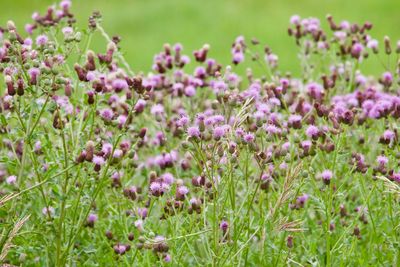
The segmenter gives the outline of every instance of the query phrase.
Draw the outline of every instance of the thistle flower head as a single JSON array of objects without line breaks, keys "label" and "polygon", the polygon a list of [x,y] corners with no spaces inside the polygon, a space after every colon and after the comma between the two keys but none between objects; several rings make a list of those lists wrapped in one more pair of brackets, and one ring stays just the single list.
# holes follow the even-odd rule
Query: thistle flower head
[{"label": "thistle flower head", "polygon": [[93,156],[92,162],[96,165],[101,166],[105,164],[105,161],[103,157],[99,156],[95,156],[97,155]]},{"label": "thistle flower head", "polygon": [[9,176],[6,178],[6,182],[7,184],[12,185],[16,184],[17,180],[17,177],[14,175],[10,175],[12,176]]},{"label": "thistle flower head", "polygon": [[320,176],[323,180],[325,184],[329,184],[331,179],[332,179],[333,175],[332,171],[330,170],[324,170],[320,175]]},{"label": "thistle flower head", "polygon": [[379,155],[376,160],[379,165],[384,166],[389,162],[387,161],[389,161],[387,157],[383,155]]},{"label": "thistle flower head", "polygon": [[36,41],[36,45],[39,46],[44,46],[46,45],[48,41],[48,37],[45,35],[39,35],[38,37],[37,35]]}]

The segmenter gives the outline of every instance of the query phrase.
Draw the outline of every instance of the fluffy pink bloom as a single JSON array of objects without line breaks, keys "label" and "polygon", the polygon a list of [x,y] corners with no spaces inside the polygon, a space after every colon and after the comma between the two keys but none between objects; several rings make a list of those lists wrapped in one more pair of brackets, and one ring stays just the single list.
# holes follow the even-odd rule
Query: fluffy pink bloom
[{"label": "fluffy pink bloom", "polygon": [[330,183],[328,182],[332,179],[333,175],[332,171],[328,170],[324,170],[320,175],[320,176],[324,181],[326,183]]},{"label": "fluffy pink bloom", "polygon": [[102,152],[103,152],[105,156],[107,156],[111,154],[113,148],[112,144],[108,143],[103,143],[102,148]]},{"label": "fluffy pink bloom", "polygon": [[33,31],[35,27],[33,24],[26,24],[25,27],[25,31],[30,35],[32,35]]},{"label": "fluffy pink bloom", "polygon": [[200,136],[200,132],[199,127],[195,126],[191,126],[193,127],[188,127],[187,132],[189,137],[195,138],[199,138]]},{"label": "fluffy pink bloom", "polygon": [[105,164],[105,161],[103,157],[98,156],[94,155],[96,156],[93,156],[92,162],[96,165],[101,166]]},{"label": "fluffy pink bloom", "polygon": [[112,85],[113,89],[117,92],[119,92],[123,90],[128,88],[128,85],[125,79],[115,79],[114,81],[113,79]]},{"label": "fluffy pink bloom", "polygon": [[310,97],[314,99],[319,101],[322,100],[323,94],[323,88],[320,84],[316,83],[311,83],[307,85],[307,92]]},{"label": "fluffy pink bloom", "polygon": [[92,213],[88,215],[87,220],[87,224],[89,227],[93,227],[95,223],[98,219],[98,216],[95,214]]},{"label": "fluffy pink bloom", "polygon": [[221,230],[225,233],[228,229],[229,225],[227,221],[223,220],[222,220],[219,226]]},{"label": "fluffy pink bloom", "polygon": [[248,133],[243,136],[243,140],[247,143],[249,143],[253,142],[255,138],[254,135],[255,134],[249,133]]},{"label": "fluffy pink bloom", "polygon": [[311,125],[307,128],[306,133],[306,135],[311,138],[315,138],[318,137],[319,131],[318,127],[314,126],[315,125]]},{"label": "fluffy pink bloom", "polygon": [[387,157],[382,155],[379,155],[376,160],[379,165],[381,166],[385,166],[388,162],[389,161]]},{"label": "fluffy pink bloom", "polygon": [[213,136],[215,140],[219,140],[221,138],[225,135],[225,131],[224,127],[220,126],[218,126],[214,128],[213,132]]},{"label": "fluffy pink bloom", "polygon": [[308,200],[309,196],[310,195],[304,194],[300,196],[299,196],[296,201],[298,203],[303,203],[303,204]]},{"label": "fluffy pink bloom", "polygon": [[184,92],[187,97],[191,97],[195,95],[196,94],[196,90],[194,86],[190,85],[186,87],[185,86]]},{"label": "fluffy pink bloom", "polygon": [[292,17],[291,15],[290,22],[291,24],[295,25],[299,25],[301,20],[300,16],[298,15],[293,15]]},{"label": "fluffy pink bloom", "polygon": [[170,254],[165,254],[165,255],[163,259],[164,261],[168,263],[171,262],[172,259]]},{"label": "fluffy pink bloom", "polygon": [[113,158],[118,159],[122,157],[123,155],[123,151],[120,149],[115,149],[113,154]]},{"label": "fluffy pink bloom", "polygon": [[113,246],[114,252],[117,254],[124,255],[127,250],[127,246],[122,244],[117,244]]},{"label": "fluffy pink bloom", "polygon": [[108,122],[112,120],[114,115],[114,113],[111,108],[107,108],[100,110],[100,115],[102,118],[103,119]]},{"label": "fluffy pink bloom", "polygon": [[162,181],[165,183],[169,185],[173,184],[175,179],[174,180],[174,176],[170,173],[163,173],[165,174],[161,175]]},{"label": "fluffy pink bloom", "polygon": [[62,30],[62,32],[65,38],[71,36],[73,33],[73,28],[71,27],[64,27]]},{"label": "fluffy pink bloom", "polygon": [[48,37],[45,35],[41,35],[37,36],[36,40],[36,44],[39,46],[43,46],[47,44],[48,40]]},{"label": "fluffy pink bloom", "polygon": [[146,101],[142,99],[139,99],[135,105],[134,110],[138,113],[139,113],[143,112],[146,105]]},{"label": "fluffy pink bloom", "polygon": [[386,130],[385,132],[384,130],[383,136],[386,140],[390,140],[390,141],[394,140],[395,136],[395,133],[394,132],[390,130]]},{"label": "fluffy pink bloom", "polygon": [[363,45],[359,43],[354,43],[356,44],[353,44],[351,51],[351,55],[355,58],[359,58],[361,55],[364,49]]},{"label": "fluffy pink bloom", "polygon": [[147,217],[148,213],[148,209],[146,208],[138,208],[137,212],[139,217],[143,219],[145,219]]},{"label": "fluffy pink bloom", "polygon": [[38,76],[40,75],[40,69],[36,68],[31,68],[28,70],[28,74],[30,77],[30,82],[32,85],[36,85],[37,83]]},{"label": "fluffy pink bloom", "polygon": [[177,188],[177,192],[181,195],[185,195],[189,193],[189,189],[185,186],[180,186]]},{"label": "fluffy pink bloom", "polygon": [[6,178],[6,183],[10,185],[12,185],[16,184],[17,178],[15,175],[13,175]]},{"label": "fluffy pink bloom", "polygon": [[72,4],[70,0],[64,0],[60,2],[60,6],[63,10],[67,10],[70,9],[70,8]]},{"label": "fluffy pink bloom", "polygon": [[154,105],[153,105],[151,109],[151,113],[154,115],[159,115],[164,113],[164,106],[160,104],[156,104]]},{"label": "fluffy pink bloom", "polygon": [[152,182],[150,185],[150,191],[152,195],[156,196],[160,196],[163,192],[163,187],[161,183],[159,182]]}]

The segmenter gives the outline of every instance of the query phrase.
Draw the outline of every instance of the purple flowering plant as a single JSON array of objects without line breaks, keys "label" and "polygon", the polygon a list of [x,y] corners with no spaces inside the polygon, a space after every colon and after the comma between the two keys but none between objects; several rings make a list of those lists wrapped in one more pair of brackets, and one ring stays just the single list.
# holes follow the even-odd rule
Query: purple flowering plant
[{"label": "purple flowering plant", "polygon": [[[388,36],[381,43],[370,35],[371,23],[336,22],[329,14],[325,25],[315,18],[291,17],[288,32],[299,49],[300,74],[296,76],[279,69],[279,57],[267,46],[262,47],[258,40],[239,36],[227,50],[232,56],[231,64],[225,65],[212,57],[212,47],[207,44],[190,54],[181,44],[165,44],[161,52],[154,56],[152,70],[132,70],[119,46],[121,39],[117,36],[111,37],[103,30],[100,12],[92,13],[84,30],[77,27],[70,0],[64,0],[43,13],[34,13],[31,22],[22,30],[11,21],[0,29],[0,70],[4,79],[0,89],[0,263],[31,266],[120,266],[195,266],[199,265],[224,266],[334,266],[395,265],[399,263],[400,157],[397,121],[400,117],[399,62],[400,42],[394,46]],[[383,74],[374,77],[363,74],[361,66],[370,57],[379,57]],[[92,36],[99,34],[108,42],[103,51],[92,52]],[[244,74],[237,65],[249,66]]]}]

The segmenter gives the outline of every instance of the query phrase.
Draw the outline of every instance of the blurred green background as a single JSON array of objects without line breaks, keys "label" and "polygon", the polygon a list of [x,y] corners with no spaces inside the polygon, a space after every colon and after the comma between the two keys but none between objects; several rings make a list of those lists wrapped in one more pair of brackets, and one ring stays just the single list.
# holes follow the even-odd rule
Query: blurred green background
[{"label": "blurred green background", "polygon": [[[320,18],[326,26],[325,19],[326,14],[331,13],[337,21],[346,19],[352,22],[363,22],[368,20],[374,24],[372,35],[379,39],[381,45],[384,34],[391,36],[393,44],[400,38],[400,0],[275,0],[232,0],[228,1],[214,0],[81,0],[73,2],[72,10],[77,16],[81,27],[86,26],[87,20],[93,9],[101,12],[103,16],[103,25],[110,35],[119,34],[122,38],[121,46],[126,54],[127,59],[135,71],[141,70],[145,71],[150,69],[153,55],[160,50],[165,42],[173,43],[180,42],[184,45],[185,52],[189,54],[193,50],[199,48],[205,43],[211,44],[211,56],[216,58],[223,63],[230,63],[230,45],[236,36],[243,35],[248,39],[255,36],[263,43],[268,44],[279,56],[281,69],[292,71],[298,70],[298,63],[296,59],[296,47],[293,40],[287,35],[288,22],[291,15],[298,14],[303,17],[314,16]],[[47,6],[56,2],[52,0],[14,0],[12,1],[3,1],[0,10],[0,22],[3,26],[8,19],[13,19],[21,29],[29,21],[33,11],[45,12]],[[376,72],[376,64],[371,64],[366,67],[366,72]],[[104,51],[104,43],[98,41],[94,48]]]}]

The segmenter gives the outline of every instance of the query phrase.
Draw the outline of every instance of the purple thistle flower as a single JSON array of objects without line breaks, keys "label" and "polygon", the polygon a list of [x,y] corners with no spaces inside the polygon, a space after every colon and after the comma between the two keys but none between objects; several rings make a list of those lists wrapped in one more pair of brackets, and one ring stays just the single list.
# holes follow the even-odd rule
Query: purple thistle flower
[{"label": "purple thistle flower", "polygon": [[388,162],[389,161],[387,157],[383,155],[379,155],[376,160],[379,165],[381,166],[385,166]]},{"label": "purple thistle flower", "polygon": [[33,33],[33,29],[34,31],[35,27],[33,24],[26,24],[25,27],[25,31],[30,35],[34,34]]},{"label": "purple thistle flower", "polygon": [[134,225],[139,231],[143,231],[144,230],[143,228],[143,224],[144,224],[143,220],[139,219],[140,220],[136,220],[134,223]]},{"label": "purple thistle flower", "polygon": [[127,120],[127,116],[123,115],[119,115],[117,119],[119,127],[120,127],[124,126]]},{"label": "purple thistle flower", "polygon": [[304,194],[300,196],[296,199],[296,203],[299,207],[303,208],[301,207],[304,207],[305,202],[308,200],[309,196],[310,195]]},{"label": "purple thistle flower", "polygon": [[30,77],[30,84],[35,85],[37,84],[37,80],[39,75],[40,75],[40,69],[36,68],[31,68],[28,70],[28,74]]},{"label": "purple thistle flower", "polygon": [[62,32],[65,38],[70,37],[73,33],[73,28],[71,27],[64,27],[62,30]]},{"label": "purple thistle flower", "polygon": [[200,131],[198,126],[190,126],[192,127],[188,127],[187,132],[188,136],[192,138],[200,138]]},{"label": "purple thistle flower", "polygon": [[120,149],[115,149],[113,154],[113,158],[118,159],[122,157],[123,155],[123,151]]},{"label": "purple thistle flower", "polygon": [[255,139],[254,134],[250,133],[248,133],[243,136],[243,140],[247,143],[250,143],[254,141]]},{"label": "purple thistle flower", "polygon": [[63,10],[67,10],[70,9],[71,5],[72,5],[71,0],[64,0],[60,2],[60,6]]},{"label": "purple thistle flower", "polygon": [[390,130],[386,130],[383,134],[384,138],[389,140],[393,140],[395,138],[395,134],[394,132]]},{"label": "purple thistle flower", "polygon": [[400,173],[398,172],[396,172],[392,174],[392,176],[393,180],[397,182],[398,183],[400,183]]},{"label": "purple thistle flower", "polygon": [[315,125],[310,125],[306,130],[306,135],[311,138],[315,139],[318,138],[319,132],[319,131],[318,127],[314,126]]},{"label": "purple thistle flower", "polygon": [[41,142],[40,141],[36,141],[38,142],[35,142],[34,148],[34,152],[36,153],[40,153],[42,148]]},{"label": "purple thistle flower", "polygon": [[140,113],[143,112],[146,105],[146,101],[142,99],[139,99],[135,105],[134,109],[136,113]]},{"label": "purple thistle flower", "polygon": [[171,262],[172,259],[170,254],[165,254],[165,255],[163,259],[164,261],[168,263]]},{"label": "purple thistle flower", "polygon": [[381,77],[382,82],[384,85],[389,87],[392,84],[393,80],[393,76],[391,72],[384,72],[382,75],[382,79]]},{"label": "purple thistle flower", "polygon": [[211,83],[211,87],[213,88],[215,94],[221,94],[225,92],[228,88],[228,86],[224,81],[220,80],[218,81],[213,81],[215,82]]},{"label": "purple thistle flower", "polygon": [[163,173],[165,174],[161,175],[161,180],[162,178],[163,183],[165,183],[169,185],[172,185],[173,184],[175,180],[173,175],[170,173]]},{"label": "purple thistle flower", "polygon": [[196,66],[195,73],[194,75],[198,78],[202,79],[205,78],[206,72],[205,68],[201,66],[197,67]]},{"label": "purple thistle flower", "polygon": [[6,183],[10,185],[15,185],[17,180],[17,177],[14,175],[10,176],[6,178]]},{"label": "purple thistle flower", "polygon": [[92,213],[88,215],[87,220],[87,226],[92,227],[94,227],[95,222],[98,220],[98,216],[95,214]]},{"label": "purple thistle flower", "polygon": [[115,253],[121,255],[126,254],[124,253],[128,250],[127,249],[126,245],[118,244],[116,245],[114,245],[113,248]]},{"label": "purple thistle flower", "polygon": [[112,86],[116,93],[117,92],[121,92],[123,90],[128,88],[128,85],[125,79],[115,79],[114,81],[113,79]]},{"label": "purple thistle flower", "polygon": [[100,115],[102,118],[103,119],[107,122],[109,122],[113,119],[114,113],[111,108],[105,108],[100,111]]},{"label": "purple thistle flower", "polygon": [[226,233],[229,227],[229,225],[227,221],[223,220],[222,220],[219,226],[220,228],[223,232],[224,233]]},{"label": "purple thistle flower", "polygon": [[159,196],[163,194],[163,187],[161,183],[159,182],[152,182],[150,185],[150,190],[151,194],[155,196]]},{"label": "purple thistle flower", "polygon": [[294,128],[295,129],[300,129],[302,125],[301,123],[302,119],[302,116],[301,115],[293,114],[289,116],[288,121],[289,126]]},{"label": "purple thistle flower", "polygon": [[96,165],[104,165],[105,161],[103,157],[99,156],[94,156],[92,162]]},{"label": "purple thistle flower", "polygon": [[164,113],[164,106],[160,104],[156,104],[154,105],[153,105],[151,109],[151,113],[154,115],[160,115]]},{"label": "purple thistle flower", "polygon": [[99,170],[100,172],[101,166],[105,164],[105,161],[103,157],[94,155],[92,161],[95,165],[94,170],[98,172]]},{"label": "purple thistle flower", "polygon": [[323,96],[323,88],[320,84],[316,83],[311,83],[307,85],[307,91],[310,97],[318,101],[321,101]]},{"label": "purple thistle flower", "polygon": [[190,85],[186,87],[185,86],[184,92],[187,97],[192,97],[196,94],[196,90],[194,86]]},{"label": "purple thistle flower", "polygon": [[279,166],[279,169],[283,170],[287,170],[288,166],[286,162],[282,162]]},{"label": "purple thistle flower", "polygon": [[292,17],[291,15],[290,22],[292,25],[299,25],[301,21],[301,19],[299,15],[293,15]]},{"label": "purple thistle flower", "polygon": [[186,186],[182,185],[178,187],[177,186],[176,193],[176,199],[179,200],[184,200],[186,196],[189,192],[189,190]]},{"label": "purple thistle flower", "polygon": [[368,41],[367,46],[369,48],[372,50],[373,50],[374,53],[377,53],[378,51],[378,41],[376,39],[372,39]]},{"label": "purple thistle flower", "polygon": [[291,142],[284,142],[286,143],[282,144],[281,149],[286,152],[289,150],[291,144],[289,143]]},{"label": "purple thistle flower", "polygon": [[225,134],[225,128],[221,126],[218,126],[214,128],[213,132],[213,136],[216,141],[220,140]]},{"label": "purple thistle flower", "polygon": [[333,175],[332,171],[328,170],[324,170],[320,175],[323,180],[325,184],[329,184],[331,179],[332,179]]},{"label": "purple thistle flower", "polygon": [[264,127],[266,131],[269,135],[275,135],[275,134],[279,135],[282,131],[281,129],[276,126],[272,124],[267,124],[269,125],[265,125]]},{"label": "purple thistle flower", "polygon": [[47,44],[48,40],[48,37],[45,35],[41,35],[37,36],[36,40],[36,44],[39,46],[43,46]]},{"label": "purple thistle flower", "polygon": [[241,52],[235,52],[233,55],[233,60],[232,60],[234,64],[238,64],[244,61],[244,54]]},{"label": "purple thistle flower", "polygon": [[146,208],[138,208],[137,212],[139,217],[142,219],[145,219],[148,215],[148,209]]},{"label": "purple thistle flower", "polygon": [[270,53],[272,54],[268,54],[265,56],[265,60],[272,68],[276,68],[278,64],[278,56],[274,54]]},{"label": "purple thistle flower", "polygon": [[111,153],[113,148],[112,144],[108,143],[103,143],[102,148],[102,150],[101,150],[104,154],[105,157],[109,156]]},{"label": "purple thistle flower", "polygon": [[359,43],[355,43],[355,45],[354,43],[351,49],[351,55],[355,58],[359,59],[364,49],[363,45]]},{"label": "purple thistle flower", "polygon": [[180,186],[177,188],[177,192],[181,195],[185,195],[189,193],[189,189],[185,186],[181,185],[183,186]]}]

